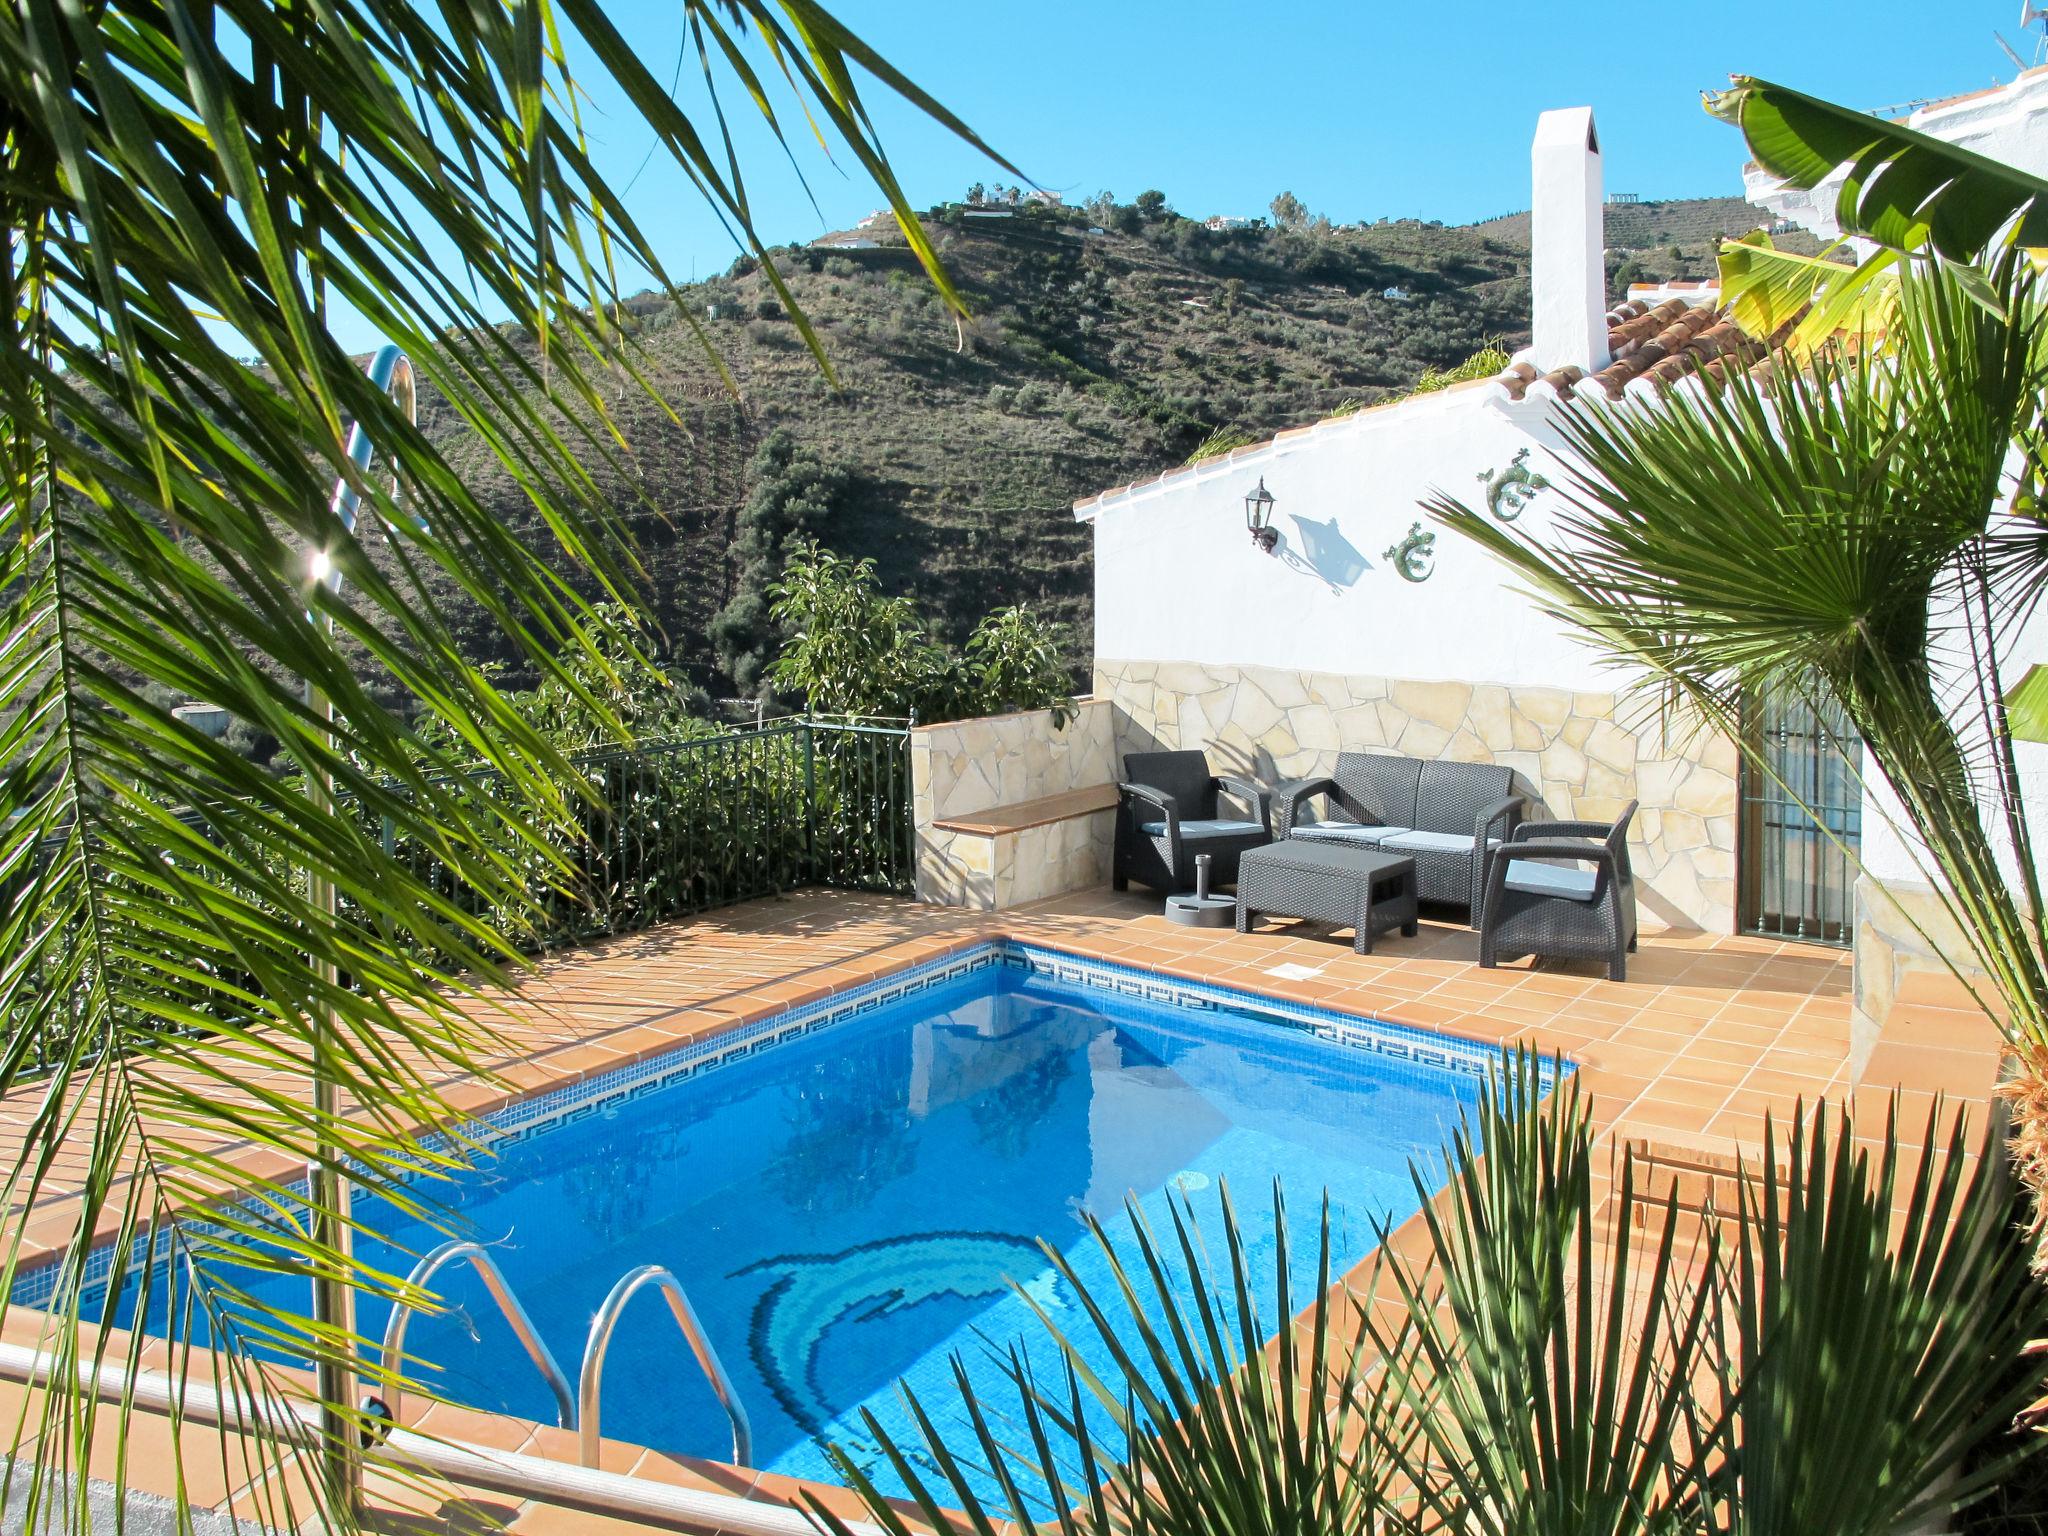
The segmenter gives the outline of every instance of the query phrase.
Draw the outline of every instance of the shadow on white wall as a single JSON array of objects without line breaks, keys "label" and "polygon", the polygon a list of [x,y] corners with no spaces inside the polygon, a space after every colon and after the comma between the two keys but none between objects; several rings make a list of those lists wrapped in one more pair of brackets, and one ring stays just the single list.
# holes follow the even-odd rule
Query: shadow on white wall
[{"label": "shadow on white wall", "polygon": [[1334,518],[1322,523],[1294,514],[1295,537],[1284,541],[1278,555],[1289,567],[1317,577],[1335,593],[1354,585],[1371,566],[1363,554],[1346,538]]}]

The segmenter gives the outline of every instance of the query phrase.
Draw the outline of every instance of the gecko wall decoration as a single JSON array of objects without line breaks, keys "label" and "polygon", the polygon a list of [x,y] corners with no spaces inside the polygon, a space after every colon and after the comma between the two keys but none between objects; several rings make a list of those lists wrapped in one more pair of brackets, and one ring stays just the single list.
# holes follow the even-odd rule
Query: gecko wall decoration
[{"label": "gecko wall decoration", "polygon": [[1517,450],[1506,469],[1482,471],[1475,476],[1486,488],[1485,495],[1489,511],[1501,522],[1512,522],[1518,518],[1539,492],[1550,487],[1546,477],[1528,467],[1530,449],[1526,446]]},{"label": "gecko wall decoration", "polygon": [[1425,531],[1421,522],[1416,520],[1406,536],[1383,552],[1383,556],[1404,580],[1418,583],[1428,579],[1434,569],[1434,548],[1436,537],[1435,531]]}]

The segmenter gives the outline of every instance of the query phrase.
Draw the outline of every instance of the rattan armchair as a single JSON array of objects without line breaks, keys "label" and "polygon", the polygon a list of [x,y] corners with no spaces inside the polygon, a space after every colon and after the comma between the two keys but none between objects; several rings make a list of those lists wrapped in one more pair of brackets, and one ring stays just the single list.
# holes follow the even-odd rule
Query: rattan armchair
[{"label": "rattan armchair", "polygon": [[1510,840],[1495,850],[1488,873],[1480,936],[1480,966],[1491,968],[1500,962],[1530,956],[1603,960],[1611,980],[1625,980],[1627,955],[1638,947],[1636,897],[1626,838],[1637,803],[1631,800],[1613,823],[1591,821],[1536,821],[1521,823]]},{"label": "rattan armchair", "polygon": [[[1255,781],[1238,775],[1212,773],[1201,750],[1130,754],[1125,760],[1125,781],[1119,784],[1113,877],[1113,888],[1125,891],[1132,882],[1170,892],[1194,887],[1196,855],[1210,855],[1212,882],[1224,884],[1235,882],[1239,857],[1247,849],[1270,843],[1271,792]],[[1225,792],[1242,801],[1252,814],[1241,819],[1222,815],[1219,800]]]}]

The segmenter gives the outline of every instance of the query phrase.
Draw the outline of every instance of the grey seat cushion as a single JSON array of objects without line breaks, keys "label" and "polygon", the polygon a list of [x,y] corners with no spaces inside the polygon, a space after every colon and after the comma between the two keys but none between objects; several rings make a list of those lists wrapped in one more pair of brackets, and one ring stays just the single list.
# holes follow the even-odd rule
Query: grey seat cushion
[{"label": "grey seat cushion", "polygon": [[[1406,831],[1384,839],[1380,846],[1389,851],[1470,854],[1475,843],[1471,835],[1423,831]],[[1489,840],[1489,846],[1498,846],[1498,840]]]},{"label": "grey seat cushion", "polygon": [[1297,840],[1337,842],[1356,846],[1377,847],[1386,838],[1404,833],[1406,828],[1378,825],[1364,825],[1347,821],[1319,821],[1296,825],[1290,835]]},{"label": "grey seat cushion", "polygon": [[[1265,831],[1264,825],[1256,821],[1227,819],[1181,820],[1180,827],[1183,840],[1211,837],[1235,836]],[[1142,822],[1139,829],[1147,836],[1162,837],[1167,835],[1167,824],[1163,820]]]},{"label": "grey seat cushion", "polygon": [[1596,891],[1598,871],[1531,859],[1519,859],[1511,862],[1504,882],[1507,888],[1526,894],[1548,897],[1558,897],[1585,902],[1593,901]]}]

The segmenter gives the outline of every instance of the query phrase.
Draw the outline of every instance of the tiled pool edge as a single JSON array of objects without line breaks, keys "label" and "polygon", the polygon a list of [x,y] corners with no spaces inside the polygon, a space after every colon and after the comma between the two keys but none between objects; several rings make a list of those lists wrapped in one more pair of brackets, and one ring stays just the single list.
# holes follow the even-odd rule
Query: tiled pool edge
[{"label": "tiled pool edge", "polygon": [[[999,933],[980,936],[942,955],[904,965],[844,990],[776,1007],[706,1035],[649,1052],[625,1065],[599,1071],[562,1086],[517,1094],[462,1124],[455,1134],[490,1148],[514,1144],[546,1128],[576,1123],[628,1099],[639,1098],[791,1041],[847,1024],[903,998],[995,966],[1038,973],[1056,981],[1097,988],[1117,995],[1203,1011],[1227,1011],[1313,1034],[1316,1038],[1411,1065],[1480,1077],[1501,1057],[1501,1047],[1432,1028],[1408,1025],[1125,963],[1086,956],[1043,942]],[[41,1307],[56,1292],[64,1255],[59,1252],[18,1272],[7,1305]],[[89,1294],[114,1272],[114,1244],[103,1240],[91,1251],[78,1285]],[[133,1273],[161,1238],[146,1232],[133,1240],[122,1273]],[[188,1230],[204,1233],[210,1224],[197,1211],[179,1219]],[[247,1195],[228,1191],[210,1209],[244,1203]],[[440,1133],[424,1139],[429,1148],[446,1149],[451,1138]],[[304,1177],[284,1183],[289,1193],[304,1198]]]}]

